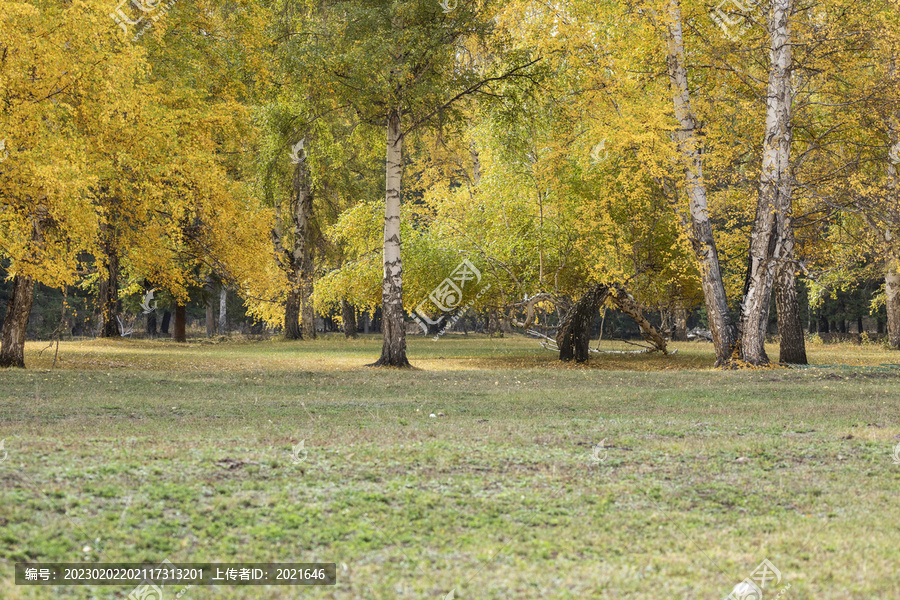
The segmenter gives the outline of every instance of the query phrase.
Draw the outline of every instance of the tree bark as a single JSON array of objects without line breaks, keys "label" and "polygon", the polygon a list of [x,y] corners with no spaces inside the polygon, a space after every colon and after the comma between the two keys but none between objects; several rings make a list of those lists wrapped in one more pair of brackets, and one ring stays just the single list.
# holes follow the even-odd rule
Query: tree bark
[{"label": "tree bark", "polygon": [[560,326],[556,339],[559,350],[559,360],[568,362],[573,360],[578,363],[586,363],[589,359],[589,347],[591,328],[597,313],[610,293],[610,287],[604,284],[598,284],[593,287],[576,302],[568,312]]},{"label": "tree bark", "polygon": [[682,217],[683,227],[687,230],[699,267],[702,288],[716,355],[716,365],[721,366],[730,359],[736,342],[736,329],[729,316],[728,305],[714,237],[709,217],[706,186],[704,176],[703,144],[700,135],[700,124],[692,110],[684,52],[681,9],[678,0],[670,0],[668,7],[667,46],[667,61],[670,84],[672,88],[675,113],[680,125],[674,136],[677,142],[683,165],[686,191],[689,205],[690,223]]},{"label": "tree bark", "polygon": [[[870,216],[867,220],[876,232],[881,233],[885,244],[885,288],[888,343],[891,348],[900,350],[900,251],[890,226],[880,229]],[[887,124],[889,141],[891,148],[887,164],[888,201],[889,205],[900,206],[898,195],[900,191],[900,173],[897,168],[900,163],[900,133],[897,129],[897,124],[900,119],[900,112],[895,111]],[[897,55],[893,54],[889,63],[889,78],[896,78],[897,64]],[[895,213],[894,225],[899,226]],[[881,331],[881,322],[879,321],[879,334]]]},{"label": "tree bark", "polygon": [[793,260],[789,241],[784,234],[791,228],[789,212],[792,190],[790,155],[792,140],[792,102],[791,81],[792,59],[791,36],[788,21],[793,9],[793,0],[773,0],[769,26],[771,44],[765,132],[759,197],[751,240],[739,329],[740,335],[740,359],[752,365],[762,366],[770,363],[764,347],[772,288],[777,264]]},{"label": "tree bark", "polygon": [[215,287],[210,277],[207,277],[206,284],[206,290],[207,294],[206,301],[206,335],[208,339],[216,335],[215,318]]},{"label": "tree bark", "polygon": [[[783,246],[783,260],[777,263],[774,282],[774,287],[779,337],[779,362],[789,364],[808,364],[805,346],[805,337],[800,316],[795,274],[796,265],[795,254],[795,238],[793,229],[792,190],[787,195],[781,194],[778,214],[778,236]],[[768,322],[768,312],[765,320]]]},{"label": "tree bark", "polygon": [[302,332],[300,326],[300,301],[299,292],[291,291],[286,298],[285,307],[284,332],[286,339],[293,340],[298,340],[303,338]]},{"label": "tree bark", "polygon": [[341,299],[342,319],[342,326],[343,332],[346,338],[356,338],[357,336],[356,308],[345,299]]},{"label": "tree bark", "polygon": [[180,303],[176,305],[174,313],[173,340],[176,342],[186,342],[186,306]]},{"label": "tree bark", "polygon": [[805,346],[805,337],[799,314],[799,310],[794,273],[794,266],[792,262],[783,262],[778,267],[774,286],[778,324],[780,352],[778,362],[790,364],[808,364]]},{"label": "tree bark", "polygon": [[390,111],[387,122],[386,185],[383,260],[382,321],[383,343],[381,356],[373,366],[410,367],[406,352],[406,339],[402,298],[402,266],[400,232],[400,212],[401,200],[403,140],[400,110],[395,108]]},{"label": "tree bark", "polygon": [[892,349],[900,350],[900,259],[895,252],[889,251],[886,261],[886,271],[885,280],[887,320],[888,342]]},{"label": "tree bark", "polygon": [[301,326],[303,338],[309,340],[316,339],[317,336],[315,322],[315,313],[311,297],[313,289],[312,277],[304,275],[302,280],[300,301],[301,303]]},{"label": "tree bark", "polygon": [[[145,314],[146,332],[147,337],[152,339],[158,335],[157,330],[157,317],[156,310],[153,310]],[[142,285],[145,294],[152,289],[151,284],[148,280],[145,280]]]},{"label": "tree bark", "polygon": [[165,336],[169,336],[169,330],[171,318],[172,313],[168,310],[164,310],[161,322],[160,329],[160,334]]},{"label": "tree bark", "polygon": [[[300,258],[299,256],[300,277],[301,326],[303,337],[308,340],[316,339],[315,314],[311,296],[314,289],[314,273],[311,230],[312,232],[311,221],[313,214],[313,197],[308,169],[303,173],[303,183],[298,200],[298,209],[296,215],[294,237],[302,240]],[[305,160],[302,164],[306,166]]]},{"label": "tree bark", "polygon": [[313,307],[310,298],[312,293],[314,272],[311,250],[311,228],[310,224],[313,208],[313,197],[309,167],[304,156],[295,166],[292,178],[290,201],[291,239],[290,249],[285,248],[281,227],[281,216],[280,209],[271,235],[279,263],[287,276],[290,288],[285,305],[284,331],[286,339],[312,339],[316,338]]},{"label": "tree bark", "polygon": [[489,309],[487,323],[488,334],[490,338],[497,337],[504,338],[504,334],[501,328],[499,310],[495,307]]},{"label": "tree bark", "polygon": [[0,368],[11,367],[25,368],[24,353],[27,326],[34,298],[34,281],[31,277],[16,275],[13,281],[13,287],[8,303],[2,331],[0,335]]},{"label": "tree bark", "polygon": [[219,335],[223,336],[227,334],[227,288],[223,282],[221,282],[219,288],[220,295],[219,302],[218,334]]},{"label": "tree bark", "polygon": [[[888,342],[891,348],[900,350],[900,254],[897,250],[896,241],[890,228],[885,228],[883,236],[886,248],[885,261],[885,286]],[[888,182],[889,192],[894,203],[899,205],[897,195],[900,190],[900,173],[898,173],[897,163],[891,157],[888,162]],[[889,134],[893,152],[900,153],[900,137],[892,122],[889,126]],[[893,59],[890,65],[892,77],[895,70],[895,61]]]},{"label": "tree bark", "polygon": [[119,273],[119,262],[115,242],[110,233],[105,231],[104,249],[107,259],[105,277],[101,279],[99,287],[100,293],[101,315],[102,322],[101,337],[119,337],[122,333],[118,318],[120,311],[120,306],[118,285]]},{"label": "tree bark", "polygon": [[673,337],[673,341],[687,341],[687,323],[688,311],[684,306],[678,305],[675,309],[675,325]]}]

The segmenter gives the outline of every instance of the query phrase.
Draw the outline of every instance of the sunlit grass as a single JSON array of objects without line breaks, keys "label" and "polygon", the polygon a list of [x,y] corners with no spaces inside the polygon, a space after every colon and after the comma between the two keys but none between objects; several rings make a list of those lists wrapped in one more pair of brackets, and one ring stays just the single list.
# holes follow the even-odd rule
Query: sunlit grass
[{"label": "sunlit grass", "polygon": [[[337,334],[330,334],[313,341],[285,342],[276,338],[266,341],[190,339],[188,344],[178,344],[167,339],[148,340],[104,339],[61,342],[56,369],[109,369],[184,370],[199,369],[215,371],[222,369],[257,370],[286,370],[298,368],[321,370],[353,370],[374,362],[380,353],[381,339],[379,335],[362,336],[354,341]],[[516,335],[503,338],[490,338],[479,335],[448,335],[436,341],[418,336],[408,336],[409,356],[414,366],[426,370],[485,369],[507,368],[582,369],[586,366],[560,363],[555,353],[542,348],[537,340]],[[668,356],[657,353],[645,354],[593,354],[587,369],[642,371],[711,369],[715,359],[711,343],[670,343],[669,349],[678,351]],[[900,357],[887,351],[879,344],[808,344],[807,349],[811,365],[876,366],[886,361],[900,361]],[[26,345],[26,362],[31,368],[48,369],[53,365],[54,348],[47,349],[47,342],[31,342]],[[604,341],[598,347],[604,351],[632,351],[635,347],[619,341]],[[775,362],[778,357],[778,344],[767,344],[767,353]]]}]

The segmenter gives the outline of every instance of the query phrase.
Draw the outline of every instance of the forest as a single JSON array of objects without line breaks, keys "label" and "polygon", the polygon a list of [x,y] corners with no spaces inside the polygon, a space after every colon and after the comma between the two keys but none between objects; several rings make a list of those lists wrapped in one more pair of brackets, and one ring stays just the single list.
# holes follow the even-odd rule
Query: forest
[{"label": "forest", "polygon": [[[714,344],[716,367],[805,364],[808,336],[844,332],[900,350],[900,4],[895,0],[649,1],[305,0],[125,0],[114,6],[99,0],[3,0],[0,4],[0,301],[3,305],[1,366],[23,367],[26,338],[165,336],[184,342],[189,315],[206,324],[207,336],[226,333],[228,315],[247,332],[273,332],[289,340],[316,338],[317,329],[381,331],[384,345],[375,365],[407,367],[406,335],[440,336],[453,327],[502,334],[536,330],[563,360],[586,362],[601,310],[657,352],[695,327]],[[768,356],[765,341],[777,335],[779,356]]]}]

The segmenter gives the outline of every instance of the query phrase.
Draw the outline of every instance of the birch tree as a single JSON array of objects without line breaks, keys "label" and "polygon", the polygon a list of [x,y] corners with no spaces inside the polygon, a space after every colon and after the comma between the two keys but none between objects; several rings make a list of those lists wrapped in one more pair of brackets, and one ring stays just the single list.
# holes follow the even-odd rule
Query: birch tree
[{"label": "birch tree", "polygon": [[769,17],[770,63],[766,102],[766,123],[762,153],[762,166],[756,216],[750,241],[749,256],[739,327],[740,339],[740,356],[746,362],[756,365],[768,364],[768,357],[764,347],[772,287],[776,271],[781,263],[787,268],[787,262],[793,259],[793,236],[789,233],[791,225],[790,208],[792,189],[790,155],[793,136],[791,76],[792,66],[791,33],[789,23],[793,10],[793,0],[772,0],[772,9]]},{"label": "birch tree", "polygon": [[[890,347],[900,350],[900,249],[900,240],[896,239],[889,227],[884,227],[885,257],[885,294],[889,340]],[[900,228],[900,200],[900,174],[898,174],[898,164],[900,164],[900,135],[897,130],[892,128],[891,150],[888,169],[889,177],[889,192],[893,198],[895,227]]]},{"label": "birch tree", "polygon": [[704,171],[703,147],[699,122],[692,109],[687,70],[685,66],[681,11],[679,0],[670,0],[667,7],[666,38],[668,75],[673,95],[674,112],[679,125],[674,135],[683,166],[684,176],[684,187],[688,202],[690,223],[685,223],[699,265],[701,281],[713,342],[716,352],[716,366],[723,366],[731,357],[736,338],[736,329],[730,318],[727,298],[720,268],[716,244],[710,219]]},{"label": "birch tree", "polygon": [[[403,298],[403,261],[401,251],[400,222],[403,181],[404,147],[410,134],[436,121],[453,118],[460,103],[476,94],[486,92],[491,84],[525,75],[533,60],[523,60],[504,71],[502,61],[476,63],[466,58],[473,55],[466,47],[483,47],[492,28],[491,3],[471,0],[455,3],[450,10],[441,10],[441,5],[431,0],[407,0],[390,3],[330,2],[323,4],[320,16],[321,34],[309,51],[324,67],[321,73],[328,85],[364,124],[385,128],[385,204],[383,240],[382,322],[383,340],[381,356],[372,366],[408,367]],[[495,56],[503,57],[503,48],[497,46]]]}]

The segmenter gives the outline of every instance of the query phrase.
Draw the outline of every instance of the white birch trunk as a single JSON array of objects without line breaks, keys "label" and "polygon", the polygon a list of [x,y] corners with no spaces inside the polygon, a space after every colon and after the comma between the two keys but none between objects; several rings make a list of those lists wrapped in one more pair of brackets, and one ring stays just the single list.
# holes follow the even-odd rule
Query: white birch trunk
[{"label": "white birch trunk", "polygon": [[698,134],[699,124],[692,110],[684,57],[681,9],[678,0],[670,0],[668,5],[667,52],[668,73],[672,89],[675,114],[680,126],[675,135],[683,164],[691,221],[689,234],[700,268],[701,282],[716,354],[716,365],[720,366],[729,360],[736,340],[736,332],[728,312],[727,298],[721,273],[715,241],[709,217],[702,150],[702,142]]},{"label": "white birch trunk", "polygon": [[223,281],[220,285],[219,311],[218,324],[218,335],[226,335],[227,331],[227,325],[226,321],[227,317],[227,288]]},{"label": "white birch trunk", "polygon": [[769,24],[769,31],[771,40],[769,77],[766,101],[766,123],[760,180],[760,189],[754,226],[751,236],[750,250],[743,302],[741,306],[740,331],[741,358],[750,364],[764,365],[769,363],[764,346],[774,275],[779,262],[791,258],[790,240],[784,235],[791,225],[784,220],[789,217],[792,188],[790,165],[790,153],[792,141],[792,95],[790,82],[792,63],[791,37],[788,20],[793,10],[793,0],[773,0]]},{"label": "white birch trunk", "polygon": [[401,115],[399,109],[393,109],[387,118],[386,181],[383,256],[382,324],[383,340],[382,354],[374,366],[388,366],[405,367],[409,365],[406,353],[405,327],[402,298],[402,265],[400,235],[400,220],[403,140],[401,124]]},{"label": "white birch trunk", "polygon": [[[885,285],[888,339],[891,347],[900,350],[900,255],[895,246],[896,242],[890,230],[886,228],[884,236],[886,245],[885,266]],[[895,198],[900,188],[900,176],[897,165],[900,160],[900,136],[893,126],[889,128],[892,146],[888,164],[888,183],[891,196]]]},{"label": "white birch trunk", "polygon": [[894,349],[900,350],[900,256],[889,248],[886,258],[887,264],[885,278],[887,321],[888,334],[890,346]]}]

